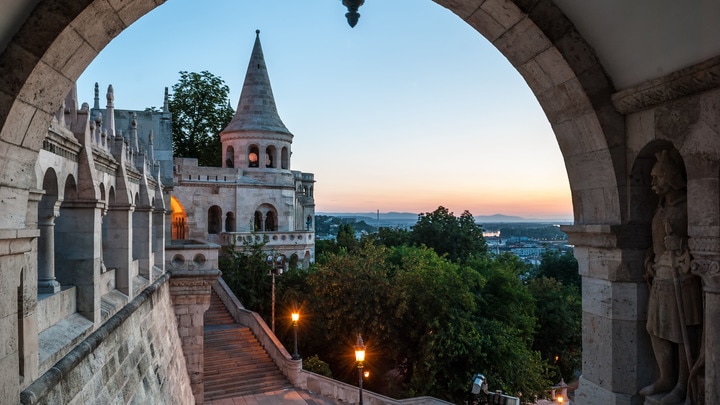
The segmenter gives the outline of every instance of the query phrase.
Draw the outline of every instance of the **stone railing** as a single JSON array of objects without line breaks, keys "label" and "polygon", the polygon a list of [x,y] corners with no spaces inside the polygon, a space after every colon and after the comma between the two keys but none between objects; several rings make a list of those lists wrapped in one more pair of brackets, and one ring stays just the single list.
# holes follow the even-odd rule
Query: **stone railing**
[{"label": "stone railing", "polygon": [[232,245],[230,244],[241,245],[244,243],[250,244],[265,241],[265,249],[273,249],[273,247],[300,246],[314,243],[314,232],[310,231],[259,231],[257,232],[226,232],[221,235],[223,245]]},{"label": "stone railing", "polygon": [[[213,286],[214,291],[218,294],[236,322],[249,327],[278,367],[295,387],[307,390],[326,397],[351,404],[357,402],[359,390],[357,386],[348,384],[307,371],[302,370],[302,360],[293,360],[288,352],[259,315],[244,308],[221,277]],[[420,397],[397,400],[368,391],[364,389],[363,394],[364,403],[370,405],[451,405],[451,403],[431,397]]]},{"label": "stone railing", "polygon": [[220,246],[216,244],[194,240],[172,240],[171,244],[166,247],[165,251],[166,269],[171,270],[194,270],[219,269],[218,257]]},{"label": "stone railing", "polygon": [[300,386],[300,373],[302,369],[302,360],[293,360],[288,352],[260,316],[259,314],[248,310],[243,307],[221,277],[213,286],[213,288],[231,314],[235,322],[249,327],[260,343],[281,371],[294,386]]}]

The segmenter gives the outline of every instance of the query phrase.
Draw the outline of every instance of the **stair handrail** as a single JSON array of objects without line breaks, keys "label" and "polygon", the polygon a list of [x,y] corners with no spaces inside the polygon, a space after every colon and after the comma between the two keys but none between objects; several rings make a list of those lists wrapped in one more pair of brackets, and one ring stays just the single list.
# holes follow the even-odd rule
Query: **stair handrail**
[{"label": "stair handrail", "polygon": [[280,370],[288,379],[293,386],[300,387],[304,385],[301,380],[302,360],[293,360],[289,353],[268,326],[259,314],[244,308],[240,302],[223,279],[221,276],[213,286],[214,290],[230,313],[234,321],[241,325],[249,327],[253,333],[270,357]]}]

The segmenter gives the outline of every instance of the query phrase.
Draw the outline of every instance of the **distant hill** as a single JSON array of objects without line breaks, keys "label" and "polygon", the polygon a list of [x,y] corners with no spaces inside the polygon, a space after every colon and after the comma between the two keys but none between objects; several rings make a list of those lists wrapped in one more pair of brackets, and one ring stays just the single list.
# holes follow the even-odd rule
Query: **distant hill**
[{"label": "distant hill", "polygon": [[[547,223],[560,221],[557,219],[548,219],[528,218],[517,216],[512,216],[500,214],[492,215],[480,215],[474,216],[476,222],[483,223],[503,223],[534,222],[542,222]],[[390,212],[384,213],[380,212],[379,217],[382,222],[416,222],[418,218],[418,213],[400,212]],[[339,217],[355,218],[364,220],[370,224],[377,220],[378,216],[377,212],[355,213],[341,213],[317,212],[316,215],[323,215]],[[567,219],[559,222],[567,223]]]}]

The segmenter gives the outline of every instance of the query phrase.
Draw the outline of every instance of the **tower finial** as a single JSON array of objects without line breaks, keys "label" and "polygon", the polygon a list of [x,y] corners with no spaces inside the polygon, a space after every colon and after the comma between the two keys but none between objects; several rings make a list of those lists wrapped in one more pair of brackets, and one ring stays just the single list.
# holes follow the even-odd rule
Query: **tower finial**
[{"label": "tower finial", "polygon": [[259,36],[260,31],[261,30],[257,29],[256,29],[255,33],[256,31],[256,36]]},{"label": "tower finial", "polygon": [[98,82],[95,82],[94,93],[94,104],[93,108],[96,109],[100,109],[99,98],[99,86]]}]

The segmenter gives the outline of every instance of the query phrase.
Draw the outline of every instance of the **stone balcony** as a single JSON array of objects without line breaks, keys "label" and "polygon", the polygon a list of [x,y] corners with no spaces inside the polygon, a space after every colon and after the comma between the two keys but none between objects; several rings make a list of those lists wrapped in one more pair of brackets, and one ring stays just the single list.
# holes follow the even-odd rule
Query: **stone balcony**
[{"label": "stone balcony", "polygon": [[223,245],[229,245],[233,244],[237,245],[259,243],[265,241],[265,248],[268,249],[284,250],[289,249],[297,250],[314,244],[314,232],[310,231],[260,231],[256,232],[226,232],[221,235],[221,240]]},{"label": "stone balcony", "polygon": [[172,240],[171,244],[166,247],[166,269],[174,271],[183,271],[204,270],[219,269],[218,259],[220,246],[216,244],[194,240]]}]

